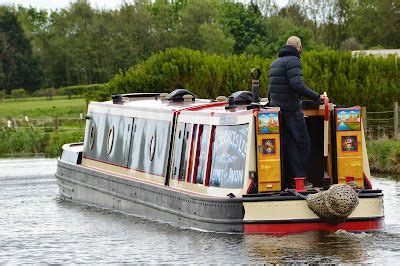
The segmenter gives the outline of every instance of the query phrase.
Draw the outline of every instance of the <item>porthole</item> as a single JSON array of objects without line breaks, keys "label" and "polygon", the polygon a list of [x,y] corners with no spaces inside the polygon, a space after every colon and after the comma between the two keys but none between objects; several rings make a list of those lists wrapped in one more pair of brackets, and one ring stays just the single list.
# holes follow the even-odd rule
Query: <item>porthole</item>
[{"label": "porthole", "polygon": [[150,142],[149,149],[149,158],[151,162],[154,158],[154,157],[156,146],[156,134],[153,134],[153,135]]},{"label": "porthole", "polygon": [[93,123],[90,128],[89,142],[89,146],[90,150],[92,150],[94,146],[94,144],[96,133],[96,127],[94,123]]},{"label": "porthole", "polygon": [[107,153],[110,154],[113,148],[114,138],[114,126],[112,126],[109,130],[108,134],[107,149]]}]

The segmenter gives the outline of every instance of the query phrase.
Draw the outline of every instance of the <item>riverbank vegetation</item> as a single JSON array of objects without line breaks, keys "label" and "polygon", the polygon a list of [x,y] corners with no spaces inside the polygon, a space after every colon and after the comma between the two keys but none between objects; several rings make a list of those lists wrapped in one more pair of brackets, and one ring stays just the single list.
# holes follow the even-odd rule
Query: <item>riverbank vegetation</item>
[{"label": "riverbank vegetation", "polygon": [[368,141],[367,144],[370,166],[372,171],[381,172],[395,173],[400,174],[400,141],[390,140],[376,140],[372,141]]},{"label": "riverbank vegetation", "polygon": [[37,156],[56,157],[60,155],[61,151],[61,146],[66,143],[83,141],[85,122],[84,118],[87,109],[85,97],[68,99],[68,96],[56,96],[51,100],[45,97],[33,97],[25,98],[15,101],[12,99],[5,99],[0,105],[0,157],[24,157]]}]

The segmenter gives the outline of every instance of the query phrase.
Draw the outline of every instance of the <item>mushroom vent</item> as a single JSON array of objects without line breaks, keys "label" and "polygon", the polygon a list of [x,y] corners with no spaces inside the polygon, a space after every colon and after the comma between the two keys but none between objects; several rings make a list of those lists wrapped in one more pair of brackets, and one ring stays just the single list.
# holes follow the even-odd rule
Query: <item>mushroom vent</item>
[{"label": "mushroom vent", "polygon": [[185,89],[177,89],[168,94],[169,95],[165,98],[168,100],[173,101],[184,101],[184,96],[187,95],[192,95],[193,97],[193,102],[196,97],[197,99],[197,96],[189,91]]},{"label": "mushroom vent", "polygon": [[240,105],[247,105],[251,103],[252,103],[253,99],[252,92],[248,91],[236,91],[238,92],[234,92],[230,97],[233,97],[234,99],[234,103]]}]

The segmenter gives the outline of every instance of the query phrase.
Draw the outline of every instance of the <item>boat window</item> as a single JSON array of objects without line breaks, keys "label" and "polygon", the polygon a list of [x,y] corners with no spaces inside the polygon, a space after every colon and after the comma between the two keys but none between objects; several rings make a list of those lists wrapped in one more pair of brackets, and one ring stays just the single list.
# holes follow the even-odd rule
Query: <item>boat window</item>
[{"label": "boat window", "polygon": [[90,115],[93,117],[87,123],[85,132],[84,155],[87,158],[98,160],[107,163],[124,167],[128,166],[129,151],[131,143],[131,127],[133,120],[132,118],[112,115],[94,113]]},{"label": "boat window", "polygon": [[182,146],[183,151],[182,156],[183,162],[182,169],[181,173],[179,177],[179,180],[186,180],[187,178],[187,173],[189,173],[189,157],[191,145],[193,126],[192,124],[186,124],[184,137],[183,142],[183,148]]},{"label": "boat window", "polygon": [[199,140],[196,153],[195,164],[193,176],[195,177],[194,183],[201,184],[203,185],[206,172],[207,156],[208,149],[210,137],[210,126],[208,125],[200,125],[198,131],[198,136]]},{"label": "boat window", "polygon": [[178,178],[180,174],[180,169],[181,157],[183,141],[183,136],[185,128],[185,123],[179,123],[177,126],[175,133],[174,148],[173,153],[174,151],[173,160],[173,173],[172,178],[177,179],[179,179]]},{"label": "boat window", "polygon": [[168,153],[170,129],[170,123],[166,121],[153,120],[140,118],[135,118],[134,123],[133,141],[132,146],[130,168],[134,170],[161,176],[165,175]]},{"label": "boat window", "polygon": [[179,180],[186,180],[186,175],[188,164],[189,159],[190,145],[192,133],[192,129],[193,125],[188,123],[179,123],[177,127],[175,142],[174,147],[174,161],[173,174],[173,178],[177,178]]},{"label": "boat window", "polygon": [[248,124],[243,125],[225,126],[216,126],[214,142],[212,146],[212,162],[209,185],[211,186],[229,188],[242,188],[245,171],[245,166],[247,149],[248,129]]},{"label": "boat window", "polygon": [[114,126],[111,126],[108,132],[107,145],[107,153],[110,154],[112,150],[114,142]]},{"label": "boat window", "polygon": [[90,126],[89,145],[90,150],[92,150],[94,146],[94,144],[96,133],[96,128],[95,123],[92,123],[91,128]]}]

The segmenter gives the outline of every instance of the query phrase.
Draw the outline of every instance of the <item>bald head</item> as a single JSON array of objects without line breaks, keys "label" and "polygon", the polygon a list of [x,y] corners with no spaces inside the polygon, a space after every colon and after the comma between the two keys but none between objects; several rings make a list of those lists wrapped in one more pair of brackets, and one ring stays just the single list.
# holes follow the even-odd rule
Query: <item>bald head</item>
[{"label": "bald head", "polygon": [[287,39],[286,45],[290,45],[293,46],[300,52],[302,49],[301,39],[299,37],[295,36],[292,36]]}]

